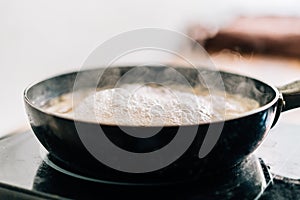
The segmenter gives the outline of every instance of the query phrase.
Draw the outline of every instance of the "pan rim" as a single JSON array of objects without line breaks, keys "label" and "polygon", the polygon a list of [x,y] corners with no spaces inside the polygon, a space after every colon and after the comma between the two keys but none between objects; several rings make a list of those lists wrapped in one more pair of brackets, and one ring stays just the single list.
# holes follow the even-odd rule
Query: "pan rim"
[{"label": "pan rim", "polygon": [[[83,123],[104,126],[113,126],[135,128],[160,128],[158,127],[171,128],[183,127],[200,126],[228,122],[236,120],[250,116],[268,109],[278,102],[278,100],[280,97],[280,93],[278,89],[274,86],[263,81],[259,79],[237,73],[230,72],[221,70],[218,70],[218,72],[248,78],[264,85],[264,87],[270,87],[275,94],[272,100],[268,103],[258,107],[258,108],[251,110],[240,115],[223,120],[213,120],[209,122],[206,122],[194,124],[174,125],[152,126],[125,125],[101,123],[90,121],[86,121],[82,119],[75,119],[71,117],[65,116],[51,112],[49,112],[39,106],[34,104],[28,97],[28,92],[35,86],[45,81],[53,79],[62,76],[66,76],[83,72],[78,70],[79,71],[73,71],[62,73],[45,78],[41,80],[33,82],[26,87],[23,92],[23,98],[26,104],[44,114],[57,118],[64,120],[72,121],[75,123]],[[118,68],[125,67],[134,67],[132,66],[117,66]],[[92,69],[84,70],[87,71],[100,69],[99,68]],[[174,66],[177,68],[186,68],[182,66],[180,66]],[[209,69],[207,70],[214,71]]]}]

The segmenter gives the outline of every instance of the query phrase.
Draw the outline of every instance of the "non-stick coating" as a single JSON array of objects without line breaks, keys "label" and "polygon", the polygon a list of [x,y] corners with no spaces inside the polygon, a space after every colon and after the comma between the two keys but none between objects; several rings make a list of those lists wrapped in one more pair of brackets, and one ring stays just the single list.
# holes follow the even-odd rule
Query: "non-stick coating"
[{"label": "non-stick coating", "polygon": [[[40,82],[28,87],[25,91],[25,104],[30,123],[36,136],[45,148],[50,152],[51,156],[66,167],[74,170],[89,176],[95,176],[102,179],[115,182],[158,182],[181,181],[185,179],[195,178],[199,175],[215,173],[217,168],[220,171],[233,166],[240,162],[257,148],[269,130],[275,117],[278,101],[278,91],[273,87],[260,81],[247,77],[229,73],[221,72],[226,91],[230,93],[237,93],[247,97],[256,99],[260,103],[261,107],[255,110],[245,114],[238,118],[225,121],[221,136],[212,151],[205,158],[199,159],[198,153],[208,128],[209,124],[192,125],[184,127],[184,131],[188,134],[190,129],[198,126],[197,136],[187,151],[177,160],[165,168],[152,172],[141,174],[134,174],[121,172],[110,168],[96,160],[86,149],[83,145],[77,133],[75,125],[73,120],[61,117],[44,111],[42,107],[49,100],[65,93],[72,92],[77,73],[75,72],[54,77]],[[171,140],[177,132],[178,127],[174,126],[165,127],[158,133],[159,137],[151,137],[142,141],[129,141],[119,127],[107,125],[101,125],[101,127],[111,140],[115,140],[120,146],[138,152],[143,152],[149,143],[161,146]],[[113,87],[117,80],[132,67],[120,67],[118,68],[110,68],[105,71],[102,79],[98,85],[100,87]],[[175,69],[189,79],[192,86],[200,83],[198,77],[198,71],[190,68],[181,68],[179,67]],[[100,124],[90,123],[82,121],[81,124],[86,127],[87,134],[93,134],[93,130],[97,128]],[[95,74],[104,69],[96,69],[82,72],[92,80],[97,78]],[[164,73],[165,67],[149,67],[149,70],[155,70],[159,73]],[[199,73],[208,75],[216,72],[205,69],[201,69]],[[213,122],[211,126],[217,125],[221,122]],[[89,81],[83,87],[89,88]],[[143,131],[144,127],[134,127]],[[155,145],[151,145],[155,150]]]}]

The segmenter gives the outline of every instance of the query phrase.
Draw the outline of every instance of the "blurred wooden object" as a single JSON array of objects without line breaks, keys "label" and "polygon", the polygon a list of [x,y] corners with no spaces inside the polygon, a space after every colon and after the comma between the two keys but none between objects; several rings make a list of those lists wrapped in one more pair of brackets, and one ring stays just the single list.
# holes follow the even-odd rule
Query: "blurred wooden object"
[{"label": "blurred wooden object", "polygon": [[209,51],[218,51],[224,49],[231,49],[239,52],[256,53],[262,53],[289,56],[300,56],[300,18],[292,17],[239,17],[231,23],[219,29],[197,25],[193,27],[189,30],[189,35],[203,45]]}]

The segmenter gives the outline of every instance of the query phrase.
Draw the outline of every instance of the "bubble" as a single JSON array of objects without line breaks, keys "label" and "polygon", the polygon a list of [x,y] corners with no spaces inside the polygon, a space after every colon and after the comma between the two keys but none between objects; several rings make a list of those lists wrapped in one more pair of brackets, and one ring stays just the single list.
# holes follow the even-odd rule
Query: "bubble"
[{"label": "bubble", "polygon": [[[209,109],[210,103],[208,99],[204,96],[199,96],[192,93],[178,90],[171,90],[164,87],[140,86],[137,90],[138,84],[123,85],[122,88],[116,88],[101,90],[87,97],[78,105],[76,109],[78,113],[81,113],[81,117],[85,118],[90,118],[92,117],[82,115],[93,115],[95,112],[97,122],[107,124],[111,124],[133,126],[160,126],[165,125],[169,126],[176,125],[187,125],[203,123],[207,122],[211,119],[212,115]],[[134,90],[134,94],[130,92]]]}]

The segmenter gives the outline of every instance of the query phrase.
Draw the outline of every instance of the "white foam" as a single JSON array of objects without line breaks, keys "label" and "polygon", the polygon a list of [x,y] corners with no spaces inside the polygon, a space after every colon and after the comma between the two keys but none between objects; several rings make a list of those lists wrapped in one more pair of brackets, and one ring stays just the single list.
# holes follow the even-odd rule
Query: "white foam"
[{"label": "white foam", "polygon": [[209,99],[202,97],[202,98],[190,92],[186,92],[178,90],[173,90],[163,87],[142,86],[141,88],[134,84],[124,86],[121,88],[116,88],[99,91],[87,97],[79,104],[75,110],[78,117],[83,117],[89,120],[97,120],[99,123],[125,125],[148,126],[197,124],[200,122],[208,122],[212,117]]}]

